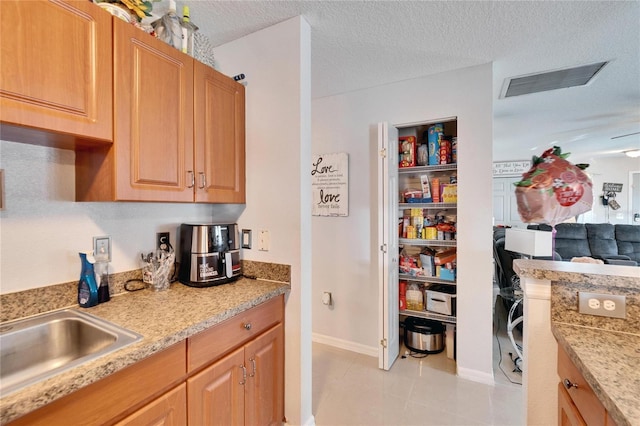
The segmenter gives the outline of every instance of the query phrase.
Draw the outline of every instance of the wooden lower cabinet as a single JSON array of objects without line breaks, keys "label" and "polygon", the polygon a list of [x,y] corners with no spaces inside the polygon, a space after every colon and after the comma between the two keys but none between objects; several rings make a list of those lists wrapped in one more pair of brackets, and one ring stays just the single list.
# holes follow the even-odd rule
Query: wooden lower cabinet
[{"label": "wooden lower cabinet", "polygon": [[563,348],[558,346],[558,361],[557,366],[560,379],[558,394],[558,424],[562,426],[574,426],[581,425],[600,426],[604,425],[609,426],[615,426],[615,423],[607,411],[585,379],[580,371],[571,360],[569,356]]},{"label": "wooden lower cabinet", "polygon": [[189,424],[196,425],[239,425],[244,424],[244,383],[242,367],[244,363],[244,348],[240,348],[191,378],[187,380],[189,394],[188,411]]},{"label": "wooden lower cabinet", "polygon": [[180,426],[187,424],[187,413],[186,408],[187,404],[186,387],[186,383],[181,385],[163,395],[145,406],[116,424],[118,426]]},{"label": "wooden lower cabinet", "polygon": [[284,416],[284,403],[283,399],[284,389],[284,325],[279,324],[245,346],[245,364],[248,371],[248,376],[245,388],[245,425],[274,425],[282,423]]},{"label": "wooden lower cabinet", "polygon": [[216,362],[188,380],[188,424],[193,425],[275,425],[282,424],[284,416],[283,396],[284,392],[284,342],[283,324],[278,324],[252,341]]},{"label": "wooden lower cabinet", "polygon": [[571,398],[567,391],[562,384],[558,384],[558,422],[559,426],[586,426],[586,425],[578,409],[571,399]]},{"label": "wooden lower cabinet", "polygon": [[168,390],[184,382],[186,375],[186,342],[180,342],[107,377],[21,417],[9,424],[16,426],[20,425],[31,426],[40,425],[44,426],[81,425],[94,425],[113,424],[136,410],[141,410],[152,404],[159,395],[165,395]]},{"label": "wooden lower cabinet", "polygon": [[84,424],[90,425],[149,426],[172,426],[191,425],[195,426],[282,425],[284,416],[284,296],[278,296],[197,334],[141,361],[13,421],[11,425],[48,426]]}]

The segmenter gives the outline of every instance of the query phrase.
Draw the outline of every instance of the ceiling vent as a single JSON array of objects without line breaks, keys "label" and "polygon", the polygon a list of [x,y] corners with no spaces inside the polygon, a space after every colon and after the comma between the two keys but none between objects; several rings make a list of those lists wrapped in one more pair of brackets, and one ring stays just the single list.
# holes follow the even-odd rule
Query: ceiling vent
[{"label": "ceiling vent", "polygon": [[518,77],[506,78],[500,98],[505,98],[559,89],[586,85],[599,73],[608,62],[601,62],[577,67],[537,73]]}]

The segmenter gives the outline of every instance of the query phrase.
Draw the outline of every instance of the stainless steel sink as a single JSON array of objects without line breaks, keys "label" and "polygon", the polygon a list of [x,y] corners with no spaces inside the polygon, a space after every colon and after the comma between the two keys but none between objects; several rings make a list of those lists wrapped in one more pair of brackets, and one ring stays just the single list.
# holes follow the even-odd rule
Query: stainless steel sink
[{"label": "stainless steel sink", "polygon": [[89,314],[71,309],[65,309],[28,318],[0,324],[0,392],[3,396],[27,386],[129,345],[141,339],[142,336]]}]

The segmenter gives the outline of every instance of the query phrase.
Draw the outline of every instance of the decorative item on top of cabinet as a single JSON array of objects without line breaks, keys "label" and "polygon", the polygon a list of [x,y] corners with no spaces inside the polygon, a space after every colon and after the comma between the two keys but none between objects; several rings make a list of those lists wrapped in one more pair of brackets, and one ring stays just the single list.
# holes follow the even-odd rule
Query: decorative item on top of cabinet
[{"label": "decorative item on top of cabinet", "polygon": [[3,139],[68,149],[84,146],[109,143],[113,140],[112,71],[112,47],[111,16],[89,1],[17,1],[1,0],[0,5],[0,35],[2,42],[0,57],[0,118]]}]

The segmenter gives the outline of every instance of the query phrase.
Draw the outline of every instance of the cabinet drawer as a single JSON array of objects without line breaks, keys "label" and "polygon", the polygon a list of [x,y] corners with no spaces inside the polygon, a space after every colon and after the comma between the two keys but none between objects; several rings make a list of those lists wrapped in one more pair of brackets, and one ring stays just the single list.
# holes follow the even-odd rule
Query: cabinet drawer
[{"label": "cabinet drawer", "polygon": [[188,371],[191,372],[210,363],[224,354],[229,352],[276,324],[283,321],[284,309],[284,296],[281,295],[262,304],[239,314],[209,329],[199,333],[188,339],[187,348],[187,359]]},{"label": "cabinet drawer", "polygon": [[558,351],[558,374],[560,378],[561,384],[566,380],[578,386],[574,387],[569,387],[567,391],[571,399],[579,411],[586,424],[593,425],[604,425],[606,420],[607,414],[605,409],[597,397],[580,372],[563,349],[559,346]]}]

